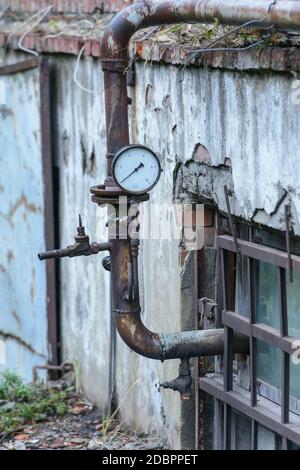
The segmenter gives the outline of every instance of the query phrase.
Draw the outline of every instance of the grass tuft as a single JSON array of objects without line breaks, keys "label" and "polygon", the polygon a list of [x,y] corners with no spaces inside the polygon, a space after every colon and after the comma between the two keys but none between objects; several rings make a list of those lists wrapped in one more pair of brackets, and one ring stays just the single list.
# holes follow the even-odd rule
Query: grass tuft
[{"label": "grass tuft", "polygon": [[63,416],[67,413],[68,409],[67,401],[70,390],[58,391],[50,391],[41,383],[29,384],[25,384],[20,376],[10,371],[6,371],[0,375],[0,433],[3,434],[11,433],[20,428],[26,424],[38,422],[54,416]]}]

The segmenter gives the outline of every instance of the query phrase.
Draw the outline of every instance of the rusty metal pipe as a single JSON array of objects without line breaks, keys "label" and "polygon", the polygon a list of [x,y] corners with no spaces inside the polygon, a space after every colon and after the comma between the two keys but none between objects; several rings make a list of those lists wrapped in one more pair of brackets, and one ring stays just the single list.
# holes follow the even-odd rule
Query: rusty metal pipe
[{"label": "rusty metal pipe", "polygon": [[[145,27],[191,21],[195,22],[210,23],[217,19],[222,23],[228,25],[239,25],[250,22],[248,26],[266,28],[272,26],[289,30],[300,30],[300,2],[287,0],[253,0],[249,1],[237,0],[146,0],[127,7],[115,16],[105,31],[102,41],[102,65],[104,74],[106,118],[107,154],[107,176],[103,188],[104,197],[110,194],[117,195],[120,190],[114,181],[111,171],[111,161],[115,152],[129,143],[128,116],[128,102],[125,72],[129,62],[128,47],[130,39],[135,32]],[[133,264],[130,240],[111,240],[111,268],[113,291],[112,303],[118,332],[129,347],[138,353],[147,357],[160,360],[222,354],[224,350],[224,330],[195,331],[166,334],[153,333],[144,326],[141,320],[139,297],[136,293],[132,296],[130,279],[132,275],[128,270],[128,266],[136,265],[137,259]],[[234,352],[248,352],[248,339],[239,335],[234,335]],[[135,275],[135,286],[137,286],[137,280]]]},{"label": "rusty metal pipe", "polygon": [[298,1],[282,0],[275,1],[271,0],[190,0],[146,0],[134,4],[128,7],[115,16],[107,28],[102,41],[102,55],[105,60],[120,59],[128,59],[128,46],[131,36],[137,31],[145,27],[189,21],[205,23],[210,23],[217,19],[220,23],[228,25],[240,25],[247,22],[257,22],[250,25],[265,28],[273,25],[281,29],[300,30],[300,5]]},{"label": "rusty metal pipe", "polygon": [[[116,324],[118,332],[125,343],[133,350],[139,354],[149,358],[163,361],[168,359],[197,357],[206,356],[223,355],[224,351],[224,329],[200,330],[164,334],[160,333],[154,333],[145,327],[140,318],[140,313],[134,314],[116,314]],[[249,353],[249,339],[243,335],[235,334],[233,347],[235,353]]]}]

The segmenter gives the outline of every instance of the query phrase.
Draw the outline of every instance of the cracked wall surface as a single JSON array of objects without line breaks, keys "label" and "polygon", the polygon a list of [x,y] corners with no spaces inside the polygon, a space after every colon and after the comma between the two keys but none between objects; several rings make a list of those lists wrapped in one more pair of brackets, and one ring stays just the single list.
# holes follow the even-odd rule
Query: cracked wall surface
[{"label": "cracked wall surface", "polygon": [[176,68],[156,65],[146,66],[140,64],[137,71],[137,87],[141,89],[137,100],[139,129],[144,142],[155,142],[155,149],[162,158],[168,173],[176,169],[176,181],[175,192],[178,199],[186,198],[208,200],[218,206],[220,210],[225,211],[224,184],[233,192],[231,199],[232,212],[237,216],[279,229],[284,229],[284,205],[289,201],[292,206],[293,227],[296,234],[300,233],[299,219],[300,211],[300,184],[298,175],[300,170],[299,145],[300,103],[295,98],[295,78],[292,73],[248,72],[192,68],[185,71],[184,81],[179,83]]}]

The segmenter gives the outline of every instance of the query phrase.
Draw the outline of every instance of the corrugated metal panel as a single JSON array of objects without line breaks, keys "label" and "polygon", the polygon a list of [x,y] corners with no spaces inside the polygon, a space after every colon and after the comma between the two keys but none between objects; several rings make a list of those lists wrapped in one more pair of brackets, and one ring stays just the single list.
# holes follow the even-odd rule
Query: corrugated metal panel
[{"label": "corrugated metal panel", "polygon": [[32,366],[47,363],[48,353],[47,337],[48,331],[47,308],[47,264],[38,262],[37,253],[46,249],[44,224],[45,216],[42,145],[42,130],[40,114],[41,102],[40,83],[40,69],[35,66],[33,61],[27,61],[28,69],[18,73],[13,66],[9,69],[0,68],[0,80],[5,89],[5,103],[0,104],[0,233],[1,237],[0,250],[0,340],[6,344],[6,364],[0,364],[0,370],[8,368],[17,370],[23,377],[29,380],[32,378]]}]

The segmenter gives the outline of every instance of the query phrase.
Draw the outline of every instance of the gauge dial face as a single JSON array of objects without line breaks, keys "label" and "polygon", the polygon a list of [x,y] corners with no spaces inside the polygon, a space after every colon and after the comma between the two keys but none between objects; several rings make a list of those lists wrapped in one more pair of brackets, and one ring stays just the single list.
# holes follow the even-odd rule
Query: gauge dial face
[{"label": "gauge dial face", "polygon": [[161,167],[157,156],[149,149],[140,145],[132,145],[123,148],[117,152],[112,161],[112,167],[113,175],[117,184],[124,190],[127,192],[135,194],[142,194],[147,192],[155,186],[159,179],[161,172]]}]

